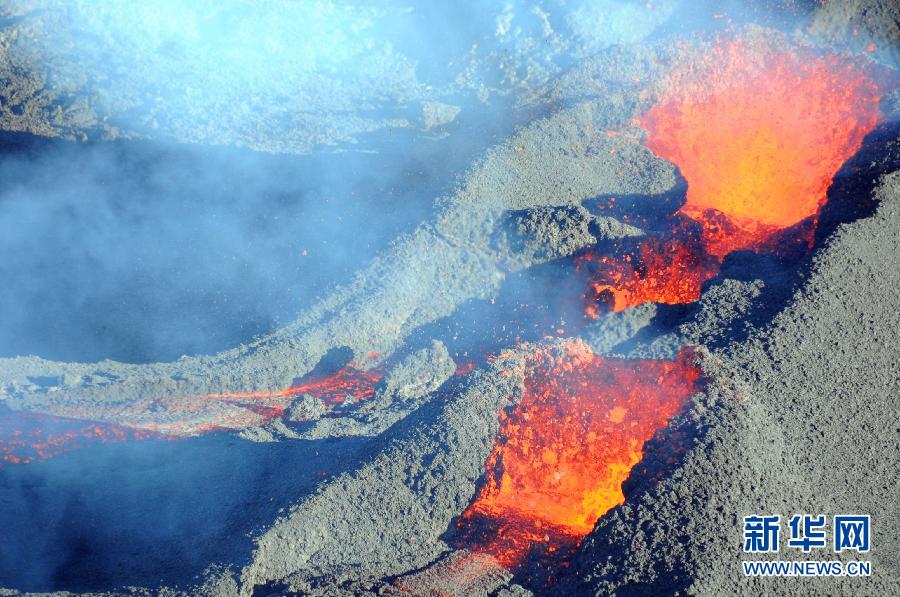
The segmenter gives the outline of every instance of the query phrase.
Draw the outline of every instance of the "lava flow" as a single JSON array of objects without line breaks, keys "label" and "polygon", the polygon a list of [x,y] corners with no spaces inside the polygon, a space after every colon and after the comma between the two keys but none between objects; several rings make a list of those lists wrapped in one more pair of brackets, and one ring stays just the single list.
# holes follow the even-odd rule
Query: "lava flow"
[{"label": "lava flow", "polygon": [[19,412],[0,408],[0,464],[29,464],[36,461],[41,461],[80,448],[97,443],[147,439],[164,437],[154,433],[111,424],[26,412]]},{"label": "lava flow", "polygon": [[[284,416],[288,407],[301,395],[308,394],[320,401],[324,406],[333,407],[351,399],[357,401],[370,399],[374,395],[376,386],[383,376],[383,366],[364,371],[350,364],[330,374],[311,374],[297,384],[281,390],[204,394],[174,403],[170,411],[185,410],[194,414],[198,410],[212,413],[211,420],[200,425],[186,425],[179,421],[161,425],[156,421],[150,423],[149,428],[182,435],[194,435],[205,432],[234,430],[264,424],[272,419]],[[213,408],[211,404],[217,404],[219,408]]]},{"label": "lava flow", "polygon": [[118,423],[92,421],[92,413],[77,408],[57,409],[57,415],[7,411],[0,411],[0,462],[11,464],[26,464],[47,459],[97,442],[159,439],[174,440],[219,431],[235,430],[264,424],[271,420],[285,415],[285,411],[298,396],[308,393],[329,408],[342,403],[351,396],[356,400],[366,400],[374,395],[376,385],[383,375],[383,367],[365,371],[349,365],[329,375],[311,375],[298,384],[283,390],[195,395],[176,397],[151,402],[126,412],[117,413]]},{"label": "lava flow", "polygon": [[616,257],[593,252],[588,252],[575,258],[577,270],[587,269],[592,277],[585,310],[588,318],[595,319],[602,315],[601,304],[615,313],[646,302],[673,303],[691,303],[699,298],[702,284],[716,274],[720,262],[707,253],[697,239],[684,234],[678,234],[667,241],[654,237],[649,237],[637,246],[634,252]]},{"label": "lava flow", "polygon": [[[366,370],[359,369],[349,364],[330,375],[320,376],[312,376],[304,382],[282,390],[233,393],[205,394],[206,398],[234,400],[246,400],[259,401],[276,400],[295,397],[304,394],[312,395],[328,405],[342,404],[350,395],[357,400],[365,400],[370,398],[374,395],[376,383],[384,376],[381,368]],[[274,404],[274,408],[283,408]]]},{"label": "lava flow", "polygon": [[[817,216],[826,199],[826,192],[839,168],[855,153],[880,120],[879,88],[859,61],[809,49],[772,48],[740,39],[722,39],[698,62],[690,60],[672,72],[657,103],[636,122],[649,132],[646,145],[657,155],[676,163],[688,184],[686,201],[675,216],[673,228],[663,239],[651,237],[633,252],[614,258],[587,253],[579,263],[592,273],[592,281],[587,294],[587,316],[597,318],[604,309],[617,311],[646,302],[686,303],[698,300],[702,283],[717,274],[723,256],[739,249],[773,253],[785,235],[810,247]],[[699,242],[683,239],[690,222],[699,225]]]},{"label": "lava flow", "polygon": [[567,343],[563,354],[550,355],[546,350],[537,350],[526,367],[523,399],[509,415],[501,410],[501,428],[496,445],[486,464],[487,482],[459,521],[460,547],[492,555],[504,567],[515,570],[535,548],[548,553],[577,545],[605,512],[624,501],[621,485],[635,464],[641,460],[643,444],[678,412],[694,392],[700,375],[686,350],[674,361],[613,359],[595,356],[587,344],[577,339]]}]

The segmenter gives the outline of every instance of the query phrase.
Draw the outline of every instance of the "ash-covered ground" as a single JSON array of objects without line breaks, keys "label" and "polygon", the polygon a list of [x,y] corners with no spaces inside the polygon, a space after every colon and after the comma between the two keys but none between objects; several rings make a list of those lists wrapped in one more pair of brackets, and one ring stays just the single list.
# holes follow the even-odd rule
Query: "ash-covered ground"
[{"label": "ash-covered ground", "polygon": [[[894,2],[609,2],[519,2],[440,9],[411,5],[163,3],[159,9],[45,1],[9,2],[0,9],[1,243],[4,278],[0,374],[0,593],[172,595],[893,594],[900,584],[898,395],[900,391],[900,95],[897,76],[900,14]],[[794,550],[751,557],[742,550],[744,515],[870,514],[873,547],[868,553]],[[739,563],[749,559],[871,561],[870,577],[746,578]],[[734,205],[702,204],[704,188]],[[746,149],[754,162],[729,170]]]}]

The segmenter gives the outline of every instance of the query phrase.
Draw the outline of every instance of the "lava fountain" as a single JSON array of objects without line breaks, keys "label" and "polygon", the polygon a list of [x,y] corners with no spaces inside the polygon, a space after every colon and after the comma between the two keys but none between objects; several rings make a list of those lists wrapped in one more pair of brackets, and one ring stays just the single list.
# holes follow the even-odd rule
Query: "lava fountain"
[{"label": "lava fountain", "polygon": [[[825,202],[827,189],[840,166],[858,150],[864,137],[874,129],[881,116],[878,108],[879,88],[858,61],[805,49],[785,50],[761,49],[742,39],[719,41],[696,71],[675,75],[668,92],[638,121],[649,133],[646,145],[657,155],[677,163],[688,183],[687,200],[680,212],[704,225],[704,245],[709,253],[720,257],[734,250],[759,247],[775,233],[815,215]],[[719,213],[737,229],[728,235],[716,235],[720,228],[711,224]]]},{"label": "lava fountain", "polygon": [[[667,238],[650,238],[637,249],[616,258],[588,253],[581,262],[593,275],[587,295],[587,316],[597,318],[604,309],[618,311],[644,302],[687,303],[699,299],[701,284],[716,274],[724,256],[735,250],[774,252],[785,235],[810,246],[817,216],[825,201],[827,190],[839,168],[859,149],[865,136],[875,128],[881,117],[878,106],[880,90],[862,61],[805,48],[780,48],[739,38],[722,38],[699,61],[687,60],[670,73],[656,104],[636,120],[648,133],[646,146],[657,155],[676,163],[688,184],[686,199]],[[684,233],[691,222],[700,227],[697,242]]]}]

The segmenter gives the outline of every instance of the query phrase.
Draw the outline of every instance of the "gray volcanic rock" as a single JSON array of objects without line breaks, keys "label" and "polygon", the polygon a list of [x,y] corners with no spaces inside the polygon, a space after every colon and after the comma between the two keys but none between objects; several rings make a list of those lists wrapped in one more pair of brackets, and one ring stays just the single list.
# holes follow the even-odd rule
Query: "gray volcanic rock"
[{"label": "gray volcanic rock", "polygon": [[286,420],[295,423],[313,421],[320,419],[328,410],[328,407],[319,399],[309,394],[304,394],[292,402],[286,411]]},{"label": "gray volcanic rock", "polygon": [[436,390],[454,374],[456,366],[445,345],[438,340],[434,340],[430,347],[418,351],[406,357],[389,371],[384,380],[384,388],[380,393],[384,400],[389,403],[395,399],[404,400],[426,395]]},{"label": "gray volcanic rock", "polygon": [[257,585],[284,583],[293,591],[307,592],[314,588],[352,579],[377,579],[423,566],[449,549],[441,539],[452,519],[468,506],[499,428],[499,408],[516,403],[521,396],[522,377],[514,366],[518,359],[513,355],[497,362],[488,370],[473,372],[464,383],[424,406],[375,440],[371,454],[354,471],[328,481],[315,495],[301,502],[258,538],[253,561],[242,573],[242,590],[246,595]]},{"label": "gray volcanic rock", "polygon": [[[401,592],[416,595],[490,595],[509,586],[512,577],[511,573],[504,568],[489,554],[474,553],[466,549],[454,551],[423,570],[414,572],[399,579],[395,583]],[[522,595],[531,595],[526,590]]]},{"label": "gray volcanic rock", "polygon": [[595,245],[605,240],[642,235],[641,230],[612,218],[592,215],[584,206],[538,207],[509,213],[506,221],[499,226],[497,244],[510,253],[509,268],[522,269],[572,255],[578,251]]},{"label": "gray volcanic rock", "polygon": [[814,13],[809,29],[810,33],[820,39],[847,45],[852,51],[869,53],[886,64],[895,66],[900,64],[900,23],[897,4],[894,0],[846,0],[842,2],[824,2]]},{"label": "gray volcanic rock", "polygon": [[[366,146],[373,134],[394,131],[401,135],[431,135],[467,112],[499,114],[503,98],[528,94],[556,77],[570,62],[619,44],[639,42],[665,23],[675,11],[671,3],[653,10],[618,2],[578,2],[572,5],[561,0],[516,0],[491,7],[479,2],[459,2],[447,7],[390,1],[374,4],[333,5],[272,0],[264,3],[168,2],[158,7],[61,0],[11,0],[0,7],[0,71],[7,84],[0,93],[0,120],[4,129],[75,139],[136,137],[173,139],[185,143],[238,145],[265,152],[301,154],[328,147]],[[296,23],[304,23],[303,35],[297,33]]]},{"label": "gray volcanic rock", "polygon": [[633,339],[640,331],[650,326],[657,313],[657,306],[652,303],[646,303],[625,310],[619,313],[609,313],[584,329],[582,335],[591,347],[595,354],[609,354],[619,345]]},{"label": "gray volcanic rock", "polygon": [[[900,170],[882,177],[873,195],[879,204],[874,216],[841,226],[809,263],[807,279],[792,295],[789,305],[768,323],[754,328],[746,340],[715,349],[704,362],[712,381],[705,395],[665,435],[693,437],[677,466],[662,465],[672,444],[664,441],[648,451],[641,469],[668,471],[660,481],[635,469],[626,487],[627,503],[604,516],[582,546],[574,590],[596,593],[654,594],[683,591],[705,594],[795,594],[799,585],[818,594],[890,594],[900,581],[900,533],[897,526],[900,485],[896,464],[900,458],[895,421],[900,391],[900,362],[893,347],[899,346],[900,314],[895,296],[900,280],[894,263],[900,248]],[[780,514],[788,517],[798,512],[871,514],[873,521],[873,572],[871,578],[746,579],[741,571],[741,517],[754,514]],[[793,551],[776,556],[782,559],[822,558]]]},{"label": "gray volcanic rock", "polygon": [[761,297],[765,295],[764,304],[776,303],[779,293],[784,292],[783,286],[773,283],[768,288],[762,279],[745,281],[724,277],[708,286],[697,302],[691,307],[692,313],[669,332],[653,334],[654,328],[651,321],[646,326],[645,341],[639,341],[627,351],[629,356],[643,358],[674,358],[683,346],[703,344],[709,346],[719,345],[747,335],[752,326],[749,316],[756,310],[762,310]]},{"label": "gray volcanic rock", "polygon": [[[455,194],[438,199],[439,210],[436,220],[398,239],[388,252],[377,257],[347,285],[333,291],[293,322],[271,334],[213,356],[185,357],[169,364],[129,365],[108,361],[95,364],[56,363],[34,357],[0,359],[0,396],[11,409],[63,414],[80,413],[93,419],[143,427],[173,420],[187,433],[227,418],[233,404],[206,401],[200,410],[185,408],[184,397],[215,393],[281,390],[312,369],[330,349],[349,347],[360,366],[371,366],[370,352],[389,357],[413,330],[453,313],[463,302],[493,297],[508,273],[529,264],[533,258],[495,244],[495,231],[505,220],[505,211],[545,207],[575,206],[593,196],[615,194],[657,196],[678,185],[673,165],[655,157],[636,140],[595,135],[595,131],[630,118],[630,114],[606,102],[584,102],[533,123],[490,151],[472,169]],[[570,235],[565,253],[587,242],[635,235],[634,227],[596,218],[586,234]],[[582,213],[579,224],[556,229],[576,232],[587,221]]]},{"label": "gray volcanic rock", "polygon": [[430,130],[434,128],[443,126],[453,122],[460,112],[461,108],[457,106],[434,101],[427,101],[422,103],[422,117],[426,130]]}]

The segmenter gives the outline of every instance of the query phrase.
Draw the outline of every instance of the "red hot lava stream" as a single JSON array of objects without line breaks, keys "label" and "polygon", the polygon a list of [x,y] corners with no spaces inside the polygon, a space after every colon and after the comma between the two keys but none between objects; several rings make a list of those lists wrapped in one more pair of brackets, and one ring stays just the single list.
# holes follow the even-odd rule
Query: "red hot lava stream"
[{"label": "red hot lava stream", "polygon": [[309,376],[297,385],[282,390],[195,395],[169,398],[166,402],[165,415],[145,416],[138,418],[122,412],[120,424],[92,421],[91,413],[73,409],[60,412],[63,416],[0,410],[0,464],[26,464],[47,459],[98,442],[159,439],[174,440],[216,431],[235,430],[266,423],[271,419],[284,416],[286,408],[300,395],[308,393],[330,407],[343,403],[350,395],[357,400],[368,400],[374,395],[376,385],[383,376],[383,366],[366,371],[349,365],[329,375]]},{"label": "red hot lava stream", "polygon": [[152,439],[163,439],[163,436],[148,431],[138,430],[118,425],[26,412],[7,411],[0,411],[0,467],[4,464],[28,464],[57,456],[75,449],[98,443]]},{"label": "red hot lava stream", "polygon": [[574,340],[566,344],[564,354],[551,354],[545,349],[538,349],[526,364],[523,399],[511,414],[501,410],[501,427],[496,445],[486,463],[487,481],[458,523],[462,538],[460,545],[478,553],[488,553],[507,569],[517,569],[535,545],[552,552],[562,546],[574,546],[593,528],[596,520],[613,507],[623,502],[622,483],[642,456],[642,445],[680,410],[694,392],[701,373],[691,364],[690,351],[683,351],[676,361],[615,359],[596,356],[585,342]]},{"label": "red hot lava stream", "polygon": [[343,402],[351,395],[357,400],[371,399],[375,391],[375,385],[384,377],[381,367],[365,371],[349,365],[330,375],[321,377],[313,377],[297,385],[282,390],[233,393],[205,394],[205,398],[238,401],[253,401],[258,403],[264,408],[271,408],[278,412],[277,416],[282,415],[284,409],[294,397],[304,394],[313,395],[327,405],[333,406]]}]

